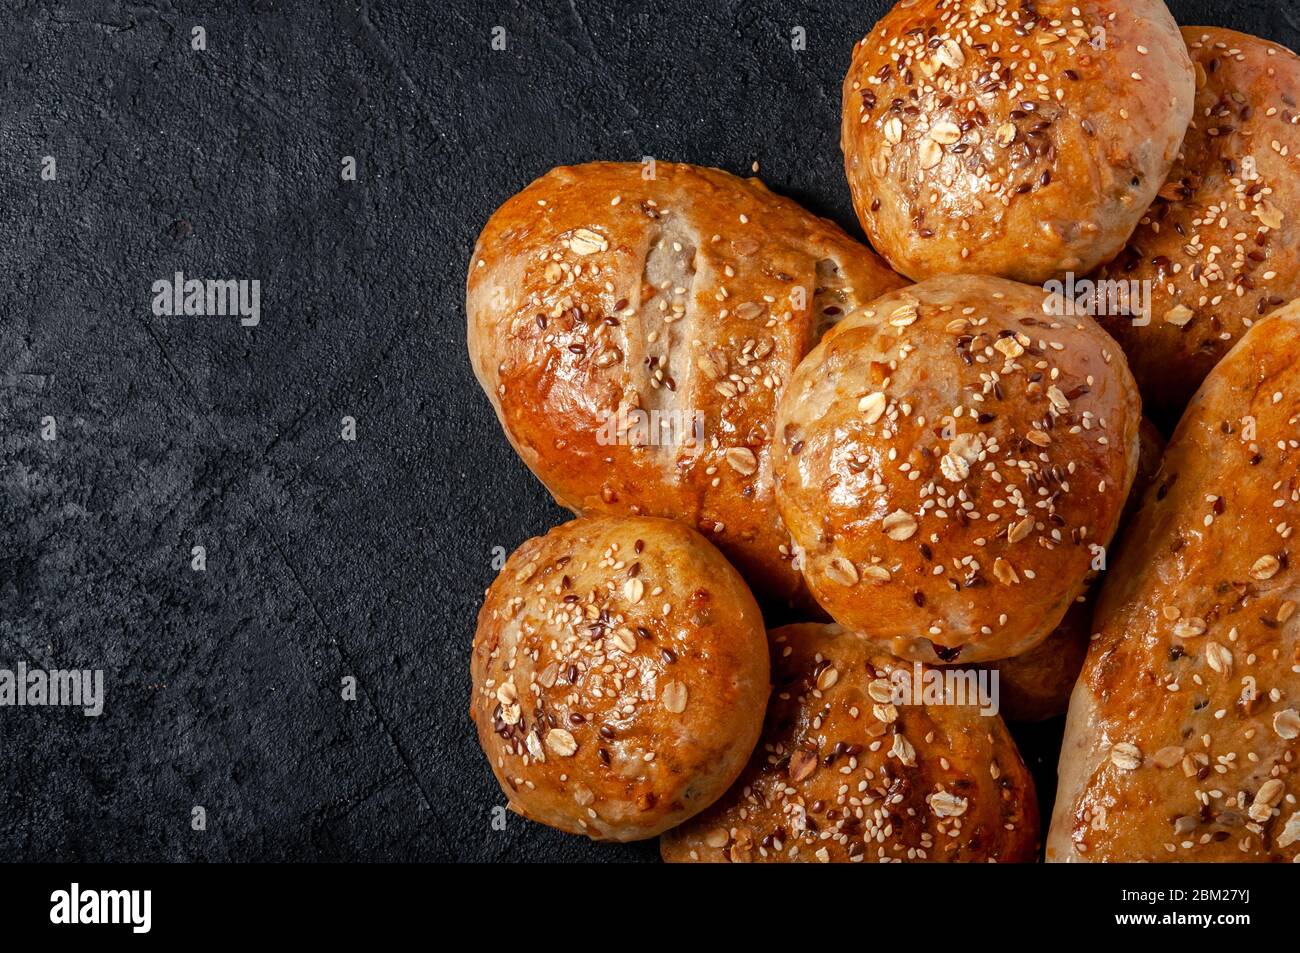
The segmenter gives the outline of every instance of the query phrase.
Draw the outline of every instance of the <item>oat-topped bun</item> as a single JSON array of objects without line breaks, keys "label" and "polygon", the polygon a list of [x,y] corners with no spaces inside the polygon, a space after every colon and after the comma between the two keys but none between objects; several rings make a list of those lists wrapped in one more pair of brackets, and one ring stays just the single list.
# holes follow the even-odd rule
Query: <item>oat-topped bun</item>
[{"label": "oat-topped bun", "polygon": [[1029,862],[1036,858],[1039,830],[1033,781],[1000,717],[981,714],[978,705],[894,704],[916,698],[893,694],[893,677],[913,678],[912,665],[871,651],[868,642],[836,625],[801,624],[771,631],[775,685],[760,744],[737,784],[709,810],[661,838],[661,855],[668,862]]},{"label": "oat-topped bun", "polygon": [[873,244],[899,272],[918,280],[937,274],[986,273],[1038,284],[1066,270],[1082,274],[1116,255],[1164,181],[1192,113],[1193,71],[1173,17],[1159,0],[912,0],[897,4],[856,47],[843,89],[842,139],[847,175],[858,215]]},{"label": "oat-topped bun", "polygon": [[767,645],[760,611],[739,576],[712,545],[688,527],[667,520],[644,518],[591,518],[572,521],[518,547],[489,590],[479,616],[472,658],[471,713],[483,748],[513,810],[533,820],[599,840],[628,841],[652,837],[703,809],[725,791],[744,765],[758,737],[769,686]]},{"label": "oat-topped bun", "polygon": [[1204,380],[1172,438],[1162,466],[1100,591],[1088,657],[1071,699],[1058,773],[1060,780],[1047,851],[1048,861],[1298,861],[1300,857],[1300,567],[1290,548],[1300,517],[1300,458],[1294,437],[1300,422],[1300,304],[1293,304],[1257,323]]},{"label": "oat-topped bun", "polygon": [[1197,91],[1193,118],[1179,158],[1158,196],[1120,256],[1099,275],[1103,278],[1152,282],[1150,324],[1137,326],[1128,318],[1103,319],[1103,324],[1123,345],[1149,411],[1166,421],[1176,419],[1207,372],[1258,318],[1300,295],[1300,59],[1286,48],[1258,38],[1218,28],[1189,26],[1182,31],[1195,64]]},{"label": "oat-topped bun", "polygon": [[504,203],[483,228],[469,270],[467,302],[469,350],[475,372],[514,448],[560,504],[580,514],[646,515],[676,518],[696,528],[722,549],[764,600],[799,601],[801,586],[773,501],[769,448],[777,398],[792,369],[817,340],[822,327],[905,281],[837,227],[770,192],[757,179],[743,180],[716,170],[662,162],[652,168],[638,164],[596,163],[553,170]]},{"label": "oat-topped bun", "polygon": [[1099,547],[1109,543],[1134,477],[1138,458],[1139,398],[1119,347],[1088,317],[1055,317],[1046,313],[1042,290],[980,275],[936,278],[883,297],[835,327],[798,367],[782,399],[777,421],[778,445],[774,460],[778,501],[810,588],[835,621],[864,633],[895,655],[934,663],[986,661],[1025,652],[1048,636],[1081,590]]}]

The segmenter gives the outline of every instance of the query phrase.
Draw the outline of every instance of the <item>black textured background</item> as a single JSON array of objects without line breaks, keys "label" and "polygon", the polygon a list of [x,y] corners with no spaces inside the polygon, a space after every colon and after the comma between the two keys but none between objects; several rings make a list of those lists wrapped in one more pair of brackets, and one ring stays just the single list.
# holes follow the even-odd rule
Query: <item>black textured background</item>
[{"label": "black textured background", "polygon": [[[500,202],[555,164],[651,155],[746,173],[755,160],[769,185],[857,232],[837,150],[839,85],[852,48],[884,3],[708,0],[315,3],[70,2],[4,4],[0,28],[0,667],[104,668],[107,710],[98,720],[64,708],[0,708],[0,858],[36,860],[654,859],[657,845],[596,846],[511,817],[505,832],[491,830],[490,810],[502,802],[467,721],[467,659],[475,615],[496,546],[508,550],[566,517],[510,451],[472,377],[464,349],[463,278],[475,235]],[[236,318],[152,316],[150,284],[178,269],[193,277],[260,279],[262,325],[244,329]],[[1300,11],[1295,0],[1171,3],[1180,22],[1229,25],[1300,48]],[[1049,799],[1058,723],[1018,734]],[[342,156],[357,156],[358,182],[340,181]],[[344,675],[360,680],[359,701],[339,699]],[[191,546],[207,547],[207,572],[190,571]],[[358,419],[356,443],[339,439],[344,414]],[[193,25],[206,27],[208,51],[189,49]],[[56,156],[58,180],[40,180],[42,156]],[[58,440],[39,440],[42,417],[57,418]],[[208,830],[190,830],[192,806],[207,808]],[[507,28],[508,50],[489,49],[494,25]],[[793,26],[807,29],[808,51],[790,50]]]}]

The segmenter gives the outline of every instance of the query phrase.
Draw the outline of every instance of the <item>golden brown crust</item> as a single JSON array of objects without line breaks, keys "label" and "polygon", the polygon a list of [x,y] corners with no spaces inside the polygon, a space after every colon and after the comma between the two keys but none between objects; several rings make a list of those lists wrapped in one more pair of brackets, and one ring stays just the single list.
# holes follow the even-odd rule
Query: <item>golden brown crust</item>
[{"label": "golden brown crust", "polygon": [[899,272],[918,280],[938,274],[982,272],[1039,284],[1063,271],[1085,272],[1115,256],[1166,177],[1192,112],[1193,71],[1173,17],[1159,0],[907,0],[896,5],[856,47],[843,89],[842,146],[855,207],[871,242]]},{"label": "golden brown crust", "polygon": [[[794,600],[802,590],[773,501],[768,450],[777,397],[794,366],[815,342],[822,326],[904,281],[841,230],[767,190],[761,183],[698,167],[659,162],[650,181],[639,164],[596,163],[555,169],[507,201],[489,220],[476,246],[469,273],[467,297],[469,348],[475,371],[516,451],[562,505],[584,514],[641,514],[675,518],[697,528],[723,549],[762,597]],[[655,423],[666,420],[677,428],[675,445]],[[702,440],[694,441],[698,413]]]},{"label": "golden brown crust", "polygon": [[1090,637],[1090,622],[1092,603],[1090,593],[1076,599],[1054,631],[1043,641],[1025,653],[979,666],[997,670],[999,675],[999,714],[1008,722],[1037,722],[1061,715],[1067,710],[1071,692],[1084,662]]},{"label": "golden brown crust", "polygon": [[473,687],[470,712],[484,750],[512,808],[527,818],[598,840],[628,841],[652,837],[703,809],[724,792],[743,767],[757,739],[768,692],[769,663],[761,614],[741,578],[714,547],[685,525],[661,519],[601,517],[573,520],[519,546],[489,590],[479,616],[472,658]]},{"label": "golden brown crust", "polygon": [[1117,259],[1098,274],[1102,278],[1151,282],[1150,324],[1135,324],[1130,318],[1110,316],[1102,322],[1124,347],[1150,413],[1173,422],[1208,371],[1258,318],[1300,294],[1300,131],[1300,58],[1280,45],[1229,30],[1210,27],[1186,27],[1182,31],[1195,65],[1197,91],[1193,117],[1179,156],[1157,198]]},{"label": "golden brown crust", "polygon": [[661,839],[661,854],[669,862],[742,862],[1031,861],[1037,856],[1038,818],[1033,783],[1002,720],[969,705],[895,705],[890,680],[894,672],[911,679],[911,665],[873,652],[868,642],[836,625],[800,624],[771,631],[775,688],[761,740],[740,780],[716,805]]},{"label": "golden brown crust", "polygon": [[937,278],[885,296],[835,327],[797,369],[781,402],[774,467],[780,511],[795,541],[809,588],[833,619],[870,637],[891,654],[933,663],[985,661],[1020,654],[1047,638],[1081,590],[1098,547],[1109,543],[1134,475],[1138,456],[1139,399],[1119,348],[1089,317],[1057,318],[1045,313],[1043,291],[997,278],[956,276]]},{"label": "golden brown crust", "polygon": [[1300,511],[1300,365],[1300,306],[1291,305],[1255,325],[1205,379],[1174,434],[1155,484],[1148,492],[1100,592],[1088,658],[1071,700],[1059,770],[1060,781],[1047,855],[1052,861],[1295,861],[1300,854],[1300,781],[1296,776],[1300,699],[1300,619],[1294,614],[1300,590],[1288,548]]},{"label": "golden brown crust", "polygon": [[[1053,633],[1040,644],[1020,655],[985,664],[999,671],[1000,713],[1006,721],[1017,722],[1039,721],[1065,714],[1071,693],[1083,665],[1091,635],[1091,621],[1097,586],[1090,577],[1085,595],[1077,598]],[[1137,474],[1125,505],[1118,538],[1122,538],[1125,526],[1132,518],[1143,495],[1158,471],[1165,444],[1155,427],[1144,417],[1139,430],[1139,453]]]}]

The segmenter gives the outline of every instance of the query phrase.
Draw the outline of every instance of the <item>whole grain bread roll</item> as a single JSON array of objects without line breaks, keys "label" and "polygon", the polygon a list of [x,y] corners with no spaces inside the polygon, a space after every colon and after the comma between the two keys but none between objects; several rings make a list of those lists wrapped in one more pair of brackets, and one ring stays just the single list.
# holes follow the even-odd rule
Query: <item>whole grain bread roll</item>
[{"label": "whole grain bread roll", "polygon": [[772,630],[774,689],[761,740],[741,778],[718,803],[661,839],[661,855],[668,862],[1032,862],[1037,856],[1039,821],[1033,781],[1000,717],[982,714],[978,704],[929,704],[897,694],[893,678],[914,682],[913,665],[873,651],[868,642],[837,625],[800,624]]},{"label": "whole grain bread roll", "polygon": [[1105,280],[1150,282],[1150,314],[1136,322],[1130,317],[1109,314],[1100,320],[1124,347],[1149,413],[1173,424],[1208,371],[1259,318],[1300,294],[1300,57],[1275,43],[1216,27],[1186,27],[1182,32],[1194,62],[1197,89],[1194,114],[1179,156],[1160,192],[1120,255],[1097,276]]},{"label": "whole grain bread roll", "polygon": [[961,275],[933,279],[886,295],[834,327],[798,367],[781,401],[775,467],[778,502],[811,591],[834,620],[866,635],[891,654],[932,663],[989,661],[1026,652],[1047,637],[1062,619],[1114,532],[1137,467],[1140,412],[1138,392],[1118,346],[1088,317],[1055,318],[1042,290],[997,278]]},{"label": "whole grain bread roll", "polygon": [[742,180],[717,170],[662,162],[651,165],[600,163],[554,169],[510,199],[490,218],[475,247],[467,281],[468,347],[475,372],[517,453],[561,504],[577,513],[651,515],[677,519],[698,529],[725,552],[762,597],[797,602],[801,586],[773,500],[769,447],[777,398],[793,368],[818,339],[822,328],[904,281],[838,228],[769,191],[756,179]]},{"label": "whole grain bread roll", "polygon": [[[1091,622],[1098,583],[1095,572],[1089,578],[1085,594],[1078,597],[1049,637],[1027,652],[983,665],[999,672],[1000,714],[1008,722],[1038,722],[1064,714],[1067,710],[1071,694],[1083,665],[1091,635]],[[1144,418],[1139,430],[1139,456],[1137,474],[1125,505],[1117,538],[1123,539],[1124,528],[1136,512],[1138,503],[1158,471],[1164,448],[1164,441],[1154,426]]]},{"label": "whole grain bread roll", "polygon": [[599,517],[573,520],[519,546],[488,591],[479,616],[472,656],[471,713],[482,747],[512,809],[530,819],[597,840],[628,841],[652,837],[705,808],[726,790],[745,764],[758,738],[769,687],[768,650],[760,611],[742,579],[715,548],[688,526],[664,519]]},{"label": "whole grain bread roll", "polygon": [[917,280],[940,274],[983,272],[1037,284],[1067,270],[1083,274],[1117,254],[1168,174],[1191,115],[1194,73],[1175,21],[1161,0],[906,0],[895,5],[856,47],[843,87],[841,141],[855,207],[872,245],[900,272]]},{"label": "whole grain bread roll", "polygon": [[1101,588],[1086,665],[1072,695],[1059,767],[1059,787],[1047,850],[1048,861],[1296,861],[1300,856],[1300,714],[1300,616],[1295,615],[1300,589],[1289,549],[1300,512],[1300,364],[1300,305],[1292,304],[1257,323],[1209,374],[1177,427],[1160,470]]}]

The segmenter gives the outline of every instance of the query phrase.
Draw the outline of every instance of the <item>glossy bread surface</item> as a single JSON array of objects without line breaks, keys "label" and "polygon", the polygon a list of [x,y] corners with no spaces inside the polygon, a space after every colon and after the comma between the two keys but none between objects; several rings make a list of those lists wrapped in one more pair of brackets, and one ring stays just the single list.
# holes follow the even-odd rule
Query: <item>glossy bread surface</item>
[{"label": "glossy bread surface", "polygon": [[769,686],[769,664],[762,618],[751,594],[717,549],[688,527],[663,519],[602,517],[573,520],[519,546],[489,590],[479,616],[472,657],[471,713],[479,739],[512,809],[530,819],[599,840],[627,841],[652,837],[704,808],[725,791],[744,765],[758,737]]},{"label": "glossy bread surface", "polygon": [[1048,636],[1082,589],[1090,568],[1116,528],[1137,465],[1140,410],[1136,387],[1116,344],[1090,318],[1048,315],[1042,290],[993,277],[940,277],[887,295],[836,326],[798,368],[779,407],[776,465],[778,500],[810,588],[835,621],[868,635],[891,654],[933,663],[989,661],[1025,652]]},{"label": "glossy bread surface", "polygon": [[1030,862],[1037,856],[1038,818],[1033,783],[1001,719],[970,705],[895,704],[889,681],[897,670],[910,679],[911,665],[874,652],[866,641],[836,625],[800,624],[772,630],[774,688],[761,742],[737,784],[709,810],[661,838],[661,853],[669,862]]},{"label": "glossy bread surface", "polygon": [[1293,534],[1300,511],[1300,365],[1300,307],[1291,305],[1254,326],[1205,380],[1174,434],[1159,472],[1102,587],[1094,620],[1095,637],[1071,702],[1059,767],[1060,784],[1048,844],[1049,861],[1294,861],[1300,854],[1300,784],[1297,780],[1297,739],[1300,735],[1300,623]]},{"label": "glossy bread surface", "polygon": [[654,165],[599,163],[554,169],[510,199],[491,217],[477,243],[469,271],[467,302],[469,349],[474,368],[514,448],[560,503],[580,514],[637,514],[676,518],[698,529],[726,553],[763,598],[798,601],[802,588],[772,498],[770,448],[776,400],[792,369],[817,340],[821,328],[904,281],[838,228],[769,191],[760,183],[711,169],[661,162]]},{"label": "glossy bread surface", "polygon": [[[1091,622],[1095,600],[1100,584],[1098,572],[1090,574],[1086,593],[1075,600],[1058,626],[1046,640],[1024,653],[986,664],[999,671],[1000,713],[1008,722],[1035,722],[1062,715],[1067,711],[1071,694],[1083,665],[1092,633]],[[1139,451],[1138,470],[1125,507],[1116,539],[1121,539],[1145,492],[1158,471],[1164,449],[1164,441],[1154,426],[1144,418],[1139,430]]]},{"label": "glossy bread surface", "polygon": [[1037,284],[1068,270],[1081,275],[1116,255],[1167,176],[1192,112],[1193,71],[1174,19],[1159,0],[907,0],[896,5],[855,48],[843,89],[841,142],[855,207],[871,243],[900,272],[917,280],[939,274],[983,272]]},{"label": "glossy bread surface", "polygon": [[1103,279],[1151,282],[1150,324],[1139,324],[1120,316],[1103,317],[1103,323],[1125,349],[1149,411],[1173,423],[1205,375],[1255,321],[1300,294],[1300,72],[1300,58],[1277,44],[1229,30],[1209,27],[1186,27],[1182,31],[1195,65],[1197,91],[1193,118],[1173,170],[1120,256],[1098,275]]}]

